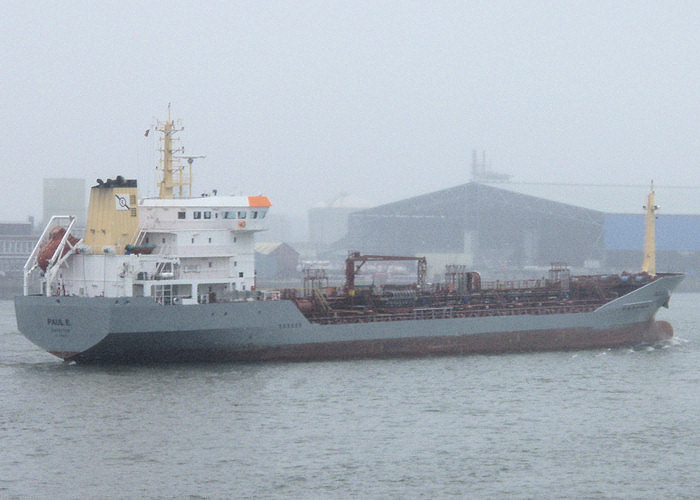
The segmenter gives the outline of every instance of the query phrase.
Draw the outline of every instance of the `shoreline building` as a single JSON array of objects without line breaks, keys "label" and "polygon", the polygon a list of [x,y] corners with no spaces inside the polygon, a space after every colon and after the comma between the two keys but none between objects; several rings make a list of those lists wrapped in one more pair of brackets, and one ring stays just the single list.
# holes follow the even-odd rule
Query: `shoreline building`
[{"label": "shoreline building", "polygon": [[18,277],[22,275],[23,266],[33,249],[37,238],[33,233],[34,229],[34,220],[30,216],[26,222],[0,222],[0,275],[5,276]]},{"label": "shoreline building", "polygon": [[333,198],[316,205],[308,211],[309,240],[312,244],[319,245],[330,245],[344,238],[348,231],[348,219],[350,215],[358,211],[370,208],[371,204],[365,200],[352,196],[347,193],[341,193]]},{"label": "shoreline building", "polygon": [[43,218],[42,223],[47,224],[51,217],[55,215],[74,215],[77,219],[77,226],[85,228],[87,220],[86,185],[85,179],[75,178],[43,178]]},{"label": "shoreline building", "polygon": [[[496,278],[519,271],[526,275],[542,274],[553,262],[565,263],[581,272],[639,271],[643,258],[644,214],[642,208],[650,187],[638,186],[568,185],[469,182],[465,184],[352,213],[348,218],[347,248],[370,254],[427,256],[430,274],[441,274],[447,264],[465,265]],[[657,270],[686,273],[683,289],[700,289],[700,209],[697,196],[676,196],[671,187],[656,186],[657,200],[662,207],[657,216]]]}]

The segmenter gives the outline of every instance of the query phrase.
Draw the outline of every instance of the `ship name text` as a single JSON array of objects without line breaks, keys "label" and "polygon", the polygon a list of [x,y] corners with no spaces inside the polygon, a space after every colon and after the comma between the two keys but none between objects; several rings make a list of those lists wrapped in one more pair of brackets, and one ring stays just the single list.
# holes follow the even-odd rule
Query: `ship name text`
[{"label": "ship name text", "polygon": [[48,318],[46,323],[50,326],[71,326],[71,324],[69,319],[59,318]]}]

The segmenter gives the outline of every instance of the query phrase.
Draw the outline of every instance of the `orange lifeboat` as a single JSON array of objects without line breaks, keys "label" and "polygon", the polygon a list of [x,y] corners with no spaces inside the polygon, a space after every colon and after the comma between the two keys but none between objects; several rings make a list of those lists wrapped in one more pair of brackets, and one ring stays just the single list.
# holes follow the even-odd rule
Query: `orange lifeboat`
[{"label": "orange lifeboat", "polygon": [[[66,229],[62,227],[56,227],[50,231],[48,241],[41,246],[37,255],[37,263],[42,270],[45,272],[49,261],[54,254],[64,235],[65,235]],[[71,245],[75,245],[78,241],[78,239],[69,234],[67,240]],[[69,247],[67,245],[63,251],[61,257],[69,251]]]}]

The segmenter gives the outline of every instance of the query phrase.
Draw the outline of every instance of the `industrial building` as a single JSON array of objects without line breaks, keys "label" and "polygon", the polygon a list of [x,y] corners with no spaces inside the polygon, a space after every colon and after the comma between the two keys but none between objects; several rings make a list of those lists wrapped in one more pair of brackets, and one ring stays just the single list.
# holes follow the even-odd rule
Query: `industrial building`
[{"label": "industrial building", "polygon": [[0,275],[5,276],[20,276],[25,263],[36,243],[36,237],[33,233],[33,220],[31,217],[27,222],[5,223],[0,223]]},{"label": "industrial building", "polygon": [[310,209],[308,213],[309,229],[309,241],[314,244],[319,245],[329,245],[344,237],[347,233],[348,229],[348,219],[349,215],[357,211],[368,208],[372,205],[364,200],[350,195],[346,193],[342,193],[334,198],[321,203]]},{"label": "industrial building", "polygon": [[276,242],[255,242],[255,263],[257,278],[263,281],[283,280],[296,277],[299,258],[299,253],[286,243]]},{"label": "industrial building", "polygon": [[22,293],[22,284],[23,268],[36,243],[37,236],[34,232],[34,219],[30,216],[26,222],[0,222],[0,298],[8,299]]},{"label": "industrial building", "polygon": [[[597,272],[612,270],[636,270],[641,266],[644,231],[644,217],[642,209],[645,187],[639,193],[611,194],[584,197],[590,204],[601,208],[586,208],[572,204],[583,199],[580,187],[572,187],[580,196],[566,195],[566,189],[547,187],[539,190],[573,202],[568,203],[514,191],[520,187],[504,183],[507,188],[476,182],[469,183],[349,214],[348,235],[342,243],[348,248],[370,253],[389,255],[426,255],[434,273],[439,273],[446,264],[464,264],[492,275],[502,271],[546,268],[552,262],[566,262],[570,267]],[[695,283],[700,266],[700,216],[667,212],[657,216],[657,269],[661,271],[676,271],[688,274],[688,283]],[[623,204],[639,212],[630,214],[612,213],[605,209]],[[673,208],[672,195],[664,198],[664,204]],[[598,193],[605,190],[600,186],[595,186]]]},{"label": "industrial building", "polygon": [[535,197],[475,182],[470,183],[357,212],[349,216],[348,246],[366,253],[409,255],[426,254],[434,262],[465,264],[481,268],[518,268],[529,265],[546,266],[553,261],[565,261],[574,266],[594,265],[604,258],[603,228],[605,217],[603,212],[578,207]]},{"label": "industrial building", "polygon": [[51,217],[55,215],[74,215],[77,219],[77,224],[82,227],[86,227],[86,215],[87,211],[85,179],[73,178],[45,178],[43,181],[43,224],[47,224]]}]

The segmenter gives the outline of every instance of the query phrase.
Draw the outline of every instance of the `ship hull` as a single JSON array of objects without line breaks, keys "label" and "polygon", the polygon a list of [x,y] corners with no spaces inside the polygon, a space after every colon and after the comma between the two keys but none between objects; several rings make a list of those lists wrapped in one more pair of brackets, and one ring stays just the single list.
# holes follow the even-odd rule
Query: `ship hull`
[{"label": "ship hull", "polygon": [[443,318],[322,325],[309,322],[291,301],[260,301],[208,304],[161,306],[146,298],[95,298],[27,296],[15,298],[18,328],[32,342],[63,359],[86,363],[108,363],[182,361],[221,361],[316,360],[461,354],[585,349],[628,346],[665,340],[673,336],[669,323],[655,321],[654,316],[659,307],[667,305],[671,292],[682,279],[682,275],[666,275],[591,312],[548,314],[521,314],[467,318]]}]

